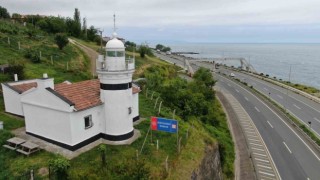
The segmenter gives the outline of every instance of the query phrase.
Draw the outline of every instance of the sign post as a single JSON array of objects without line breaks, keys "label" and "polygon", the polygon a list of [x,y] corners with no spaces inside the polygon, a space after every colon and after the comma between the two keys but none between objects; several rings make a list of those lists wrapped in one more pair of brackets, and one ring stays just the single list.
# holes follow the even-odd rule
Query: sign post
[{"label": "sign post", "polygon": [[[162,131],[172,133],[176,133],[177,135],[177,149],[179,152],[179,134],[178,121],[176,120],[168,119],[157,117],[151,117],[151,130]],[[151,133],[152,135],[152,132]]]}]

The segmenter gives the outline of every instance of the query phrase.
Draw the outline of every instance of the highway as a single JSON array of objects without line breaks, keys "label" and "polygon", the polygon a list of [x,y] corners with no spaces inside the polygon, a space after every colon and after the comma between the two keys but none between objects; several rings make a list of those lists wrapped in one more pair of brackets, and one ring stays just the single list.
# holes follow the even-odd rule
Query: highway
[{"label": "highway", "polygon": [[232,71],[235,75],[235,77],[251,85],[256,89],[261,92],[265,95],[270,97],[307,126],[309,128],[309,122],[311,122],[311,128],[320,138],[320,104],[317,103],[300,95],[293,92],[287,90],[283,88],[257,78],[246,74],[228,70],[222,68],[221,71],[230,74]]},{"label": "highway", "polygon": [[217,75],[219,80],[217,86],[231,93],[240,103],[250,116],[262,137],[273,159],[282,179],[288,179],[292,180],[295,179],[299,180],[304,179],[319,179],[320,175],[319,169],[320,167],[320,159],[316,153],[309,149],[305,142],[301,140],[281,118],[277,115],[264,103],[254,95],[237,84],[221,76]]},{"label": "highway", "polygon": [[[289,179],[295,179],[299,180],[304,179],[319,179],[320,175],[320,160],[318,152],[316,152],[300,137],[296,133],[289,125],[266,104],[250,92],[233,81],[217,74],[213,74],[218,80],[216,86],[223,91],[227,91],[233,95],[240,103],[252,119],[263,139],[270,153],[282,179],[286,180]],[[284,94],[276,93],[278,87],[262,86],[266,82],[259,82],[253,78],[248,76],[236,73],[237,78],[238,77],[247,79],[247,83],[256,83],[252,85],[262,92],[265,88],[274,89],[269,96],[279,97],[281,99],[278,95],[285,97]],[[301,111],[305,111],[298,102],[292,102],[288,99],[286,106],[290,102],[293,106],[287,106],[288,110],[293,107],[297,108],[293,104],[301,108]],[[297,99],[307,104],[312,102],[305,101],[300,97],[294,97]],[[182,61],[176,61],[173,63],[183,65]],[[289,96],[294,96],[292,92]],[[269,92],[265,90],[268,96]],[[312,103],[308,105],[312,107]],[[192,67],[196,68],[198,67],[194,66]],[[291,110],[295,112],[297,110]],[[284,91],[286,95],[286,90]],[[304,113],[308,114],[309,112]],[[260,89],[258,89],[258,85]]]}]

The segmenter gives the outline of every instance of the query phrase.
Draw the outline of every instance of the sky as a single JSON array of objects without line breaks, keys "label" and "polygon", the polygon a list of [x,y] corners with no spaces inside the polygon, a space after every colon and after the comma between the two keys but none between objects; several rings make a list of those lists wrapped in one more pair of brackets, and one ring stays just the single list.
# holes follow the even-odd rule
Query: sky
[{"label": "sky", "polygon": [[116,13],[116,22],[117,32],[119,36],[131,41],[138,43],[207,43],[320,43],[320,0],[0,0],[0,5],[6,8],[11,13],[48,15],[68,17],[73,17],[74,8],[78,8],[82,18],[86,17],[88,25],[93,25],[104,30],[103,35],[110,36],[113,30],[113,14]]}]

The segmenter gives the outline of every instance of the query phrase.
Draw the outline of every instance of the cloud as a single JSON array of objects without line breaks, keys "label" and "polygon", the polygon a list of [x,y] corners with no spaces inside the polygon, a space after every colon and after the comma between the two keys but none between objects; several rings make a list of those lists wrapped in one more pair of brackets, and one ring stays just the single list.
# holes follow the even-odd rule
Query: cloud
[{"label": "cloud", "polygon": [[[282,26],[298,25],[302,26],[311,24],[320,25],[320,14],[318,8],[320,5],[320,0],[222,0],[126,0],[49,0],[0,0],[1,6],[6,7],[10,13],[52,15],[57,15],[73,17],[74,8],[79,8],[82,17],[86,17],[88,24],[105,29],[106,32],[111,32],[113,23],[112,15],[116,12],[117,20],[117,24],[120,32],[125,28],[127,34],[131,34],[130,31],[134,28],[143,31],[149,31],[146,36],[153,34],[157,32],[159,36],[165,36],[169,33],[175,33],[168,30],[173,29],[177,30],[192,29],[211,29],[207,27],[240,27],[245,29],[251,26]],[[190,30],[185,36],[193,34]]]}]

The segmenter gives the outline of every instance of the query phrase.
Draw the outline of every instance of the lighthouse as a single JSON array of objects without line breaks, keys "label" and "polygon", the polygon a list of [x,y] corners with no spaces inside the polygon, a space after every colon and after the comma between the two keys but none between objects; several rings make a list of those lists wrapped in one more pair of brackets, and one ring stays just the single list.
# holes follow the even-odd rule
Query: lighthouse
[{"label": "lighthouse", "polygon": [[[115,25],[114,26],[114,31],[112,37],[112,39],[108,41],[105,47],[106,53],[105,55],[99,55],[96,65],[98,77],[100,82],[100,99],[103,104],[103,111],[105,119],[105,127],[104,139],[112,141],[122,141],[126,140],[130,138],[134,135],[133,122],[133,117],[132,113],[133,111],[132,78],[135,69],[134,66],[134,59],[126,59],[125,54],[125,47],[122,41],[118,40]],[[115,23],[115,14],[114,16],[114,25]]]}]

